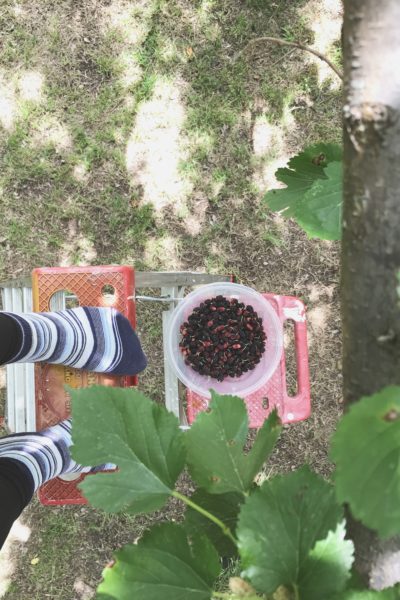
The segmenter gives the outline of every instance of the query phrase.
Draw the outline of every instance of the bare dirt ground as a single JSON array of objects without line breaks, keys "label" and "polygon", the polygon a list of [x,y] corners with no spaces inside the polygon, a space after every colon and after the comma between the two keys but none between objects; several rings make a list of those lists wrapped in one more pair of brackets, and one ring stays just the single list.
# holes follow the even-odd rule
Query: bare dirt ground
[{"label": "bare dirt ground", "polygon": [[[3,166],[0,180],[0,280],[27,274],[33,267],[76,264],[134,264],[137,269],[192,270],[235,274],[238,280],[259,290],[299,296],[307,303],[313,411],[307,422],[287,426],[265,471],[267,477],[309,462],[316,471],[329,477],[328,442],[341,410],[340,335],[338,284],[339,277],[338,244],[310,240],[295,224],[267,211],[261,201],[264,192],[275,185],[274,172],[292,155],[309,143],[340,141],[340,92],[336,78],[318,60],[297,51],[259,44],[247,50],[248,41],[265,34],[310,44],[339,61],[340,2],[335,0],[279,0],[267,3],[262,0],[168,0],[19,1],[6,0],[0,8],[3,49],[0,59],[0,140]],[[34,502],[24,514],[6,550],[0,556],[0,596],[8,600],[81,600],[93,597],[102,570],[116,548],[139,537],[146,526],[158,519],[180,519],[181,507],[175,502],[157,516],[138,518],[108,516],[88,507],[48,509]],[[150,364],[139,385],[156,401],[164,400],[159,308],[138,304],[138,326]]]}]

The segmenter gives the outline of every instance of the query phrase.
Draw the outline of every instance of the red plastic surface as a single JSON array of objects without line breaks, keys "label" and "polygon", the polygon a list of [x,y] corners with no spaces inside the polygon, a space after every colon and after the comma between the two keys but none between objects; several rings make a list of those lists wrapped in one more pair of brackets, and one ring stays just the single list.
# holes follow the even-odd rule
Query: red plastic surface
[{"label": "red plastic surface", "polygon": [[[76,294],[81,306],[112,306],[127,317],[135,328],[134,277],[134,268],[125,266],[98,266],[94,267],[39,268],[32,272],[33,301],[34,311],[48,311],[51,297],[56,291],[67,290]],[[35,367],[35,395],[37,427],[38,431],[52,425],[68,417],[70,413],[70,398],[64,389],[65,383],[74,388],[85,387],[96,384],[125,387],[137,385],[137,377],[124,377],[86,372],[63,366],[38,363]],[[75,504],[87,503],[76,486],[83,478],[69,482],[56,478],[39,489],[39,500],[46,505]],[[102,291],[104,286],[112,286],[116,292],[111,296],[105,296]]]},{"label": "red plastic surface", "polygon": [[[282,324],[287,320],[292,320],[294,324],[294,331],[296,355],[297,385],[297,394],[293,396],[288,396],[286,381],[286,366],[285,351],[283,352],[281,362],[270,380],[261,388],[244,399],[248,410],[250,428],[260,428],[271,411],[276,408],[283,423],[290,423],[303,420],[309,417],[311,410],[306,318],[304,304],[296,297],[263,294],[277,312]],[[191,390],[187,390],[187,414],[188,422],[192,423],[199,412],[206,409],[209,401]]]}]

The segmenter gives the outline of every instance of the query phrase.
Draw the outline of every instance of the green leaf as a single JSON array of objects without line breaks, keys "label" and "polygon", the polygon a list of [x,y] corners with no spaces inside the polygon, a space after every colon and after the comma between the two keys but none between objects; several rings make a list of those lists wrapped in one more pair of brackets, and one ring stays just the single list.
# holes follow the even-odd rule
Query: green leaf
[{"label": "green leaf", "polygon": [[337,526],[336,532],[329,532],[325,539],[317,542],[315,546],[311,551],[301,570],[299,578],[298,586],[300,593],[300,598],[306,600],[319,600],[327,598],[339,590],[345,588],[346,583],[350,577],[350,570],[353,563],[354,546],[350,540],[345,540],[346,530],[344,521]]},{"label": "green leaf", "polygon": [[400,533],[400,387],[390,386],[371,396],[363,398],[351,406],[348,412],[340,421],[332,441],[330,457],[336,464],[336,472],[335,476],[337,496],[340,501],[349,503],[354,516],[370,528],[376,529],[381,537],[386,537]]},{"label": "green leaf", "polygon": [[185,465],[185,451],[183,437],[177,418],[161,406],[153,402],[135,390],[108,387],[94,386],[89,388],[71,391],[73,410],[73,424],[72,433],[73,439],[72,456],[78,462],[84,465],[117,464],[119,471],[111,473],[100,473],[86,477],[80,487],[92,505],[110,512],[124,511],[133,514],[149,512],[162,507],[175,487],[175,482]]},{"label": "green leaf", "polygon": [[198,538],[190,546],[184,527],[173,524],[165,524],[153,528],[135,545],[128,545],[116,554],[117,561],[113,567],[105,570],[103,574],[104,580],[98,588],[98,600],[104,600],[110,598],[117,600],[131,600],[135,599],[152,600],[210,600],[212,595],[212,587],[220,571],[219,558],[211,543],[204,536]]},{"label": "green leaf", "polygon": [[329,240],[340,240],[342,231],[342,162],[333,162],[326,168],[325,173],[328,179],[322,179],[315,181],[311,187],[305,194],[302,200],[298,203],[295,213],[295,217],[298,223],[306,232],[311,237],[316,237]]},{"label": "green leaf", "polygon": [[[336,501],[333,487],[320,477],[310,471],[307,466],[301,469],[288,475],[279,476],[267,481],[247,499],[241,510],[237,531],[239,551],[244,569],[243,576],[249,579],[256,588],[265,593],[271,594],[280,586],[288,587],[292,586],[306,585],[308,579],[313,580],[313,574],[319,570],[324,572],[329,581],[325,581],[325,585],[329,590],[342,591],[345,568],[349,561],[349,544],[340,539],[341,531],[337,532],[334,537],[328,537],[329,531],[336,531],[338,523],[343,520],[343,511]],[[314,595],[313,600],[326,600],[326,594],[320,596]],[[343,560],[336,554],[340,547],[345,555]],[[327,539],[326,544],[316,545],[320,541]]]},{"label": "green leaf", "polygon": [[249,453],[244,457],[245,461],[245,465],[244,467],[248,472],[248,487],[250,487],[253,482],[255,477],[259,472],[262,466],[270,455],[273,450],[282,430],[281,423],[277,411],[273,410],[258,432],[257,436]]},{"label": "green leaf", "polygon": [[365,589],[365,585],[361,575],[356,570],[354,564],[353,567],[351,571],[351,576],[348,582],[347,583],[347,589],[355,591],[356,590],[363,590]]},{"label": "green leaf", "polygon": [[342,161],[343,155],[343,146],[336,143],[317,143],[310,146],[300,153],[291,158],[288,165],[291,169],[299,171],[301,168],[304,173],[313,173],[316,163],[323,168],[324,168],[332,162]]},{"label": "green leaf", "polygon": [[318,144],[308,148],[290,160],[287,168],[278,169],[275,175],[279,181],[286,184],[286,188],[268,191],[264,198],[270,209],[276,211],[282,211],[285,216],[294,218],[303,229],[312,237],[320,237],[324,239],[341,239],[342,180],[341,171],[342,151],[341,147],[335,144]]},{"label": "green leaf", "polygon": [[[234,535],[240,509],[243,502],[243,495],[237,493],[215,494],[211,494],[199,488],[190,498],[194,502],[221,520],[230,530]],[[205,534],[210,539],[217,550],[220,556],[229,557],[237,556],[237,548],[233,543],[222,531],[218,526],[195,510],[190,508],[186,511],[185,520],[185,526],[189,534],[194,537],[198,536],[201,533]]]},{"label": "green leaf", "polygon": [[[335,144],[317,144],[307,148],[303,151],[289,160],[287,167],[278,169],[275,174],[276,178],[281,182],[286,184],[287,188],[268,191],[264,198],[267,202],[271,210],[280,211],[285,211],[285,216],[293,216],[295,213],[295,206],[300,197],[309,189],[316,180],[327,178],[323,170],[329,163],[342,160],[342,150],[340,146]],[[325,156],[325,161],[320,159]]]},{"label": "green leaf", "polygon": [[351,590],[344,592],[344,593],[334,597],[334,600],[400,600],[400,587],[396,586],[395,588],[392,588],[381,591],[360,590]]},{"label": "green leaf", "polygon": [[250,453],[246,456],[243,450],[246,441],[248,430],[248,416],[245,404],[241,398],[230,396],[221,396],[212,391],[212,398],[208,411],[199,414],[191,429],[186,432],[187,460],[192,477],[201,487],[213,494],[232,492],[246,493],[251,486],[255,476],[272,450],[281,430],[280,421],[275,411],[271,414],[258,433],[256,441]]}]

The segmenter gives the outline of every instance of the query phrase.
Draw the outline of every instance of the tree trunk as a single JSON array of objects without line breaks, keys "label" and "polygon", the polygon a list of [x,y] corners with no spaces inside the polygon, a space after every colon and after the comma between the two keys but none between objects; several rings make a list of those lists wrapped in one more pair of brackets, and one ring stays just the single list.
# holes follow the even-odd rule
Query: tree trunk
[{"label": "tree trunk", "polygon": [[[344,400],[347,405],[390,384],[400,384],[400,188],[400,0],[344,0],[345,14],[343,32],[345,85],[344,112],[344,198],[342,264],[342,299]],[[350,533],[356,544],[356,565],[373,589],[381,589],[400,581],[400,538],[380,542],[373,533],[358,523],[350,521]]]}]

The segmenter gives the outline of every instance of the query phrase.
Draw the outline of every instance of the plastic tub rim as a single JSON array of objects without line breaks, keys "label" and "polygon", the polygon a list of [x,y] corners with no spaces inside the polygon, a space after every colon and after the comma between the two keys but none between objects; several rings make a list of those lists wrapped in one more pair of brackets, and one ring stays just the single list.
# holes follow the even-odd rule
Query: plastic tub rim
[{"label": "plastic tub rim", "polygon": [[[225,282],[218,282],[202,286],[190,293],[181,300],[170,317],[167,329],[167,352],[169,362],[178,378],[186,387],[202,396],[207,398],[211,397],[210,389],[215,389],[218,393],[239,395],[243,397],[250,395],[265,385],[277,369],[281,359],[283,350],[283,329],[282,324],[276,312],[270,303],[258,292],[252,288],[240,284]],[[180,367],[176,358],[174,342],[180,339],[180,326],[188,317],[183,318],[185,307],[189,306],[194,299],[198,298],[198,304],[193,304],[190,312],[204,300],[220,294],[224,295],[229,288],[230,297],[245,295],[252,298],[260,304],[268,315],[268,319],[275,334],[274,347],[269,353],[270,358],[268,366],[256,381],[246,386],[244,379],[248,377],[249,372],[238,378],[227,378],[222,383],[218,381],[208,376],[201,376],[193,371],[194,375],[207,382],[207,388],[199,385],[185,374]],[[226,386],[231,383],[232,391],[221,390],[221,383]],[[253,370],[261,372],[262,362]]]}]

